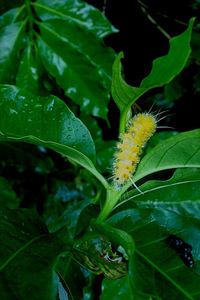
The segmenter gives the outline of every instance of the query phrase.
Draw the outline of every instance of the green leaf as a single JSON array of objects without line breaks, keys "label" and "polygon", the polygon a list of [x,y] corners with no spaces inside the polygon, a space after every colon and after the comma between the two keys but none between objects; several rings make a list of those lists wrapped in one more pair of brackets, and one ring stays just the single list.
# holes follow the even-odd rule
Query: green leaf
[{"label": "green leaf", "polygon": [[177,131],[159,131],[161,132],[156,132],[150,139],[146,145],[144,150],[144,154],[147,153],[153,148],[158,145],[158,143],[176,135],[179,134]]},{"label": "green leaf", "polygon": [[14,83],[15,81],[15,75],[17,71],[17,66],[16,61],[17,61],[20,49],[23,47],[23,39],[25,32],[25,22],[19,22],[17,23],[12,23],[0,29],[0,49],[1,47],[0,56],[0,83]]},{"label": "green leaf", "polygon": [[[177,169],[171,179],[164,181],[159,180],[147,182],[141,186],[142,194],[134,191],[127,193],[126,198],[118,206],[117,211],[110,219],[111,224],[131,234],[135,240],[136,250],[135,264],[128,267],[135,276],[129,274],[134,283],[133,290],[136,289],[147,295],[140,296],[147,300],[150,295],[158,297],[163,300],[173,296],[176,299],[198,299],[200,291],[195,288],[200,283],[199,240],[199,224],[200,217],[199,213],[200,203],[200,190],[199,186],[200,176],[199,169],[190,168],[186,169]],[[194,260],[194,268],[191,270],[185,266],[177,253],[167,245],[166,240],[167,236],[172,233],[175,234],[191,245],[193,249],[192,253]],[[170,291],[169,296],[167,291]]]},{"label": "green leaf", "polygon": [[136,173],[134,177],[133,175],[133,180],[136,181],[152,173],[157,172],[163,170],[179,168],[190,168],[195,167],[200,168],[200,129],[195,130],[181,133],[162,142],[161,142],[154,148],[145,155],[139,164]]},{"label": "green leaf", "polygon": [[138,87],[133,87],[127,84],[122,77],[122,69],[121,60],[124,56],[122,52],[120,52],[117,56],[114,62],[113,66],[112,81],[111,90],[113,98],[115,102],[120,110],[121,113],[127,112],[130,108],[133,103],[144,93],[145,93],[147,89]]},{"label": "green leaf", "polygon": [[21,88],[28,90],[31,93],[35,94],[42,95],[42,83],[40,79],[43,75],[43,71],[41,63],[39,57],[37,48],[34,48],[29,45],[27,49],[25,50],[22,58],[20,63],[18,73],[16,79],[16,85]]},{"label": "green leaf", "polygon": [[54,266],[57,260],[57,256],[65,250],[66,246],[59,238],[54,235],[49,235],[47,229],[38,217],[32,212],[25,209],[10,210],[2,209],[0,211],[0,238],[1,242],[0,247],[0,298],[5,300],[18,299],[22,300],[29,299],[34,300],[38,299],[49,300],[55,300],[57,292],[57,277],[54,271]]},{"label": "green leaf", "polygon": [[[164,202],[162,207],[155,205],[149,208],[147,202],[142,202],[141,208],[138,202],[131,201],[124,208],[109,219],[109,221],[113,226],[117,226],[121,230],[126,230],[133,238],[136,246],[134,264],[129,265],[129,277],[132,287],[133,295],[139,299],[149,299],[151,297],[164,300],[171,299],[199,299],[199,294],[200,272],[199,263],[200,235],[199,231],[200,221],[195,216],[195,211],[200,208],[199,204],[188,206],[189,210],[180,202],[171,206]],[[186,267],[178,253],[168,245],[166,239],[171,234],[175,234],[193,247],[192,253],[194,261],[194,267],[190,268]]]},{"label": "green leaf", "polygon": [[139,87],[133,87],[127,84],[122,77],[121,70],[122,69],[121,62],[121,58],[123,58],[123,53],[121,53],[117,56],[113,66],[112,91],[112,95],[121,113],[122,123],[122,127],[125,127],[126,122],[127,114],[132,105],[138,98],[150,89],[157,87],[162,86],[171,81],[175,76],[179,74],[186,64],[187,61],[191,52],[190,43],[191,36],[194,18],[192,18],[186,31],[170,40],[170,48],[168,54],[157,59],[153,62],[152,69],[149,75],[145,78],[144,78]]},{"label": "green leaf", "polygon": [[36,94],[40,91],[48,93],[49,89],[44,83],[50,78],[56,81],[57,86],[61,87],[66,95],[82,107],[80,108],[87,113],[106,119],[108,110],[107,106],[110,96],[110,92],[112,65],[114,58],[114,51],[104,45],[103,38],[107,35],[116,31],[101,12],[95,8],[80,0],[60,1],[48,1],[44,0],[32,1],[28,0],[20,7],[7,12],[0,18],[0,46],[1,50],[0,57],[0,83],[18,84],[20,87],[24,86]]},{"label": "green leaf", "polygon": [[20,91],[16,86],[2,85],[0,89],[0,139],[3,141],[25,141],[30,143],[42,145],[50,148],[66,156],[87,169],[100,179],[105,184],[107,183],[102,176],[96,170],[92,161],[95,161],[95,147],[89,132],[79,119],[78,120],[68,108],[64,102],[54,96],[43,97],[37,96],[33,96],[24,91]]},{"label": "green leaf", "polygon": [[170,48],[168,54],[155,60],[154,60],[150,74],[141,82],[141,87],[150,88],[164,85],[165,84],[172,80],[175,76],[179,74],[186,64],[188,59],[191,52],[191,48],[190,44],[192,32],[193,25],[195,20],[194,18],[190,19],[188,28],[183,33],[176,37],[170,38]]},{"label": "green leaf", "polygon": [[[71,254],[61,254],[63,255],[59,257],[59,261],[57,265],[57,269],[60,276],[61,274],[64,284],[65,282],[65,288],[68,292],[68,298],[66,299],[58,299],[61,300],[69,300],[82,299],[84,286],[86,286],[88,278],[87,273],[87,271],[80,268],[79,264],[74,260]],[[77,282],[78,284],[78,289],[77,286]]]},{"label": "green leaf", "polygon": [[78,0],[70,0],[68,1],[62,0],[58,2],[54,0],[50,2],[47,0],[38,0],[35,5],[37,10],[41,13],[41,17],[44,21],[52,19],[58,19],[67,20],[67,21],[71,20],[71,22],[75,24],[80,24],[84,28],[90,30],[96,37],[100,38],[104,37],[113,32],[116,32],[116,30],[108,21],[105,17],[99,10],[88,4],[82,1]]},{"label": "green leaf", "polygon": [[95,157],[95,150],[94,145],[89,133],[84,125],[74,115],[61,100],[54,96],[42,97],[34,97],[30,94],[17,88],[18,87],[7,85],[2,85],[0,91],[1,103],[0,101],[1,109],[1,120],[0,126],[2,134],[6,136],[7,139],[29,138],[34,140],[34,137],[39,140],[49,143],[53,142],[56,145],[60,145],[67,146],[84,155],[90,157],[93,161]]},{"label": "green leaf", "polygon": [[103,300],[111,300],[109,299],[116,300],[127,300],[127,299],[131,300],[135,299],[133,296],[132,291],[130,285],[129,278],[130,277],[126,276],[125,277],[113,280],[104,279],[102,285],[102,293],[100,299]]},{"label": "green leaf", "polygon": [[[163,181],[161,180],[152,180],[147,182],[140,186],[142,193],[140,193],[134,189],[132,191],[128,192],[124,195],[124,199],[117,205],[120,206],[129,201],[133,201],[142,207],[142,202],[145,207],[159,207],[166,206],[168,203],[172,208],[175,203],[175,207],[179,203],[185,207],[188,207],[188,211],[192,203],[195,205],[195,202],[199,203],[200,197],[200,174],[199,169],[192,168],[186,169],[177,169],[172,177],[168,180]],[[198,211],[195,212],[196,217],[199,215]]]},{"label": "green leaf", "polygon": [[[107,107],[109,99],[109,92],[111,80],[111,64],[113,60],[113,56],[112,53],[106,53],[106,48],[102,46],[94,36],[88,36],[84,33],[83,28],[75,28],[78,26],[65,21],[55,20],[49,20],[47,24],[40,23],[41,39],[38,39],[38,48],[40,53],[41,59],[47,70],[52,76],[56,78],[57,83],[63,88],[66,95],[73,99],[76,103],[80,105],[82,110],[95,116],[106,118],[106,115],[108,111]],[[87,73],[87,77],[83,75]],[[102,60],[108,57],[108,59]]]}]

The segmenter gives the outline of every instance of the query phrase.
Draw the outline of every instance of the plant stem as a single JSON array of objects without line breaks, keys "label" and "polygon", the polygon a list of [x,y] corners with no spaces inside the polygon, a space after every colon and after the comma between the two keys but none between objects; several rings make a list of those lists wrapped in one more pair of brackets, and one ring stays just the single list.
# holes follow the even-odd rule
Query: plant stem
[{"label": "plant stem", "polygon": [[103,207],[98,217],[97,216],[97,221],[99,222],[103,222],[108,216],[112,211],[112,210],[118,201],[121,195],[121,193],[113,188],[114,187],[109,186],[107,189],[107,193],[105,202]]}]

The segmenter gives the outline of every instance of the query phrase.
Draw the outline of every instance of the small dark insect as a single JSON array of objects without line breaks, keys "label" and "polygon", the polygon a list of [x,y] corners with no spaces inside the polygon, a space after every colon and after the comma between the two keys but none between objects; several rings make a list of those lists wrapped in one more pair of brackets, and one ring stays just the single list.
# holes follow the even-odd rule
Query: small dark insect
[{"label": "small dark insect", "polygon": [[194,265],[194,261],[191,253],[185,252],[184,252],[180,254],[180,257],[186,266],[192,268]]},{"label": "small dark insect", "polygon": [[185,265],[188,267],[192,267],[194,266],[194,262],[192,254],[192,246],[183,241],[182,239],[174,235],[169,235],[167,239],[167,241],[168,245],[176,251],[180,256],[180,257]]},{"label": "small dark insect", "polygon": [[170,246],[175,250],[178,252],[191,252],[192,250],[192,246],[183,241],[182,239],[174,235],[169,235],[167,239],[167,241],[169,245]]}]

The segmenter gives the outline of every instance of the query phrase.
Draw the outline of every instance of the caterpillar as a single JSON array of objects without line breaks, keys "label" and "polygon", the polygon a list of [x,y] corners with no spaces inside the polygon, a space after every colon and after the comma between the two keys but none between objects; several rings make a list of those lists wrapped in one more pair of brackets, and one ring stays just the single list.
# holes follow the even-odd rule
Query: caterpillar
[{"label": "caterpillar", "polygon": [[184,264],[188,267],[191,268],[194,266],[194,262],[192,254],[192,246],[185,242],[180,238],[172,234],[167,237],[167,241],[168,245],[176,251],[179,255]]},{"label": "caterpillar", "polygon": [[117,145],[117,150],[114,156],[113,169],[113,182],[115,187],[119,188],[129,181],[136,170],[137,165],[138,165],[143,148],[152,135],[156,132],[157,124],[156,118],[153,114],[147,113],[139,113],[130,120],[125,133],[121,134],[119,141]]}]

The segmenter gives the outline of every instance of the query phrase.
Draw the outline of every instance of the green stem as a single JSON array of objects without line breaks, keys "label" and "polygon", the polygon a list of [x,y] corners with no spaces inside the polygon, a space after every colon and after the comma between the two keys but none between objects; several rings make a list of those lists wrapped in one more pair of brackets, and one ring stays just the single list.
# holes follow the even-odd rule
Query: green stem
[{"label": "green stem", "polygon": [[98,217],[97,216],[97,221],[99,222],[103,222],[108,216],[112,211],[114,207],[118,201],[120,197],[121,193],[113,188],[114,187],[109,186],[107,189],[107,193],[105,202],[103,207]]},{"label": "green stem", "polygon": [[129,182],[120,190],[113,189],[115,188],[109,184],[106,189],[107,194],[106,195],[106,199],[102,209],[97,219],[98,222],[103,222],[107,218],[114,208],[121,197],[127,190],[131,185],[133,183]]}]

